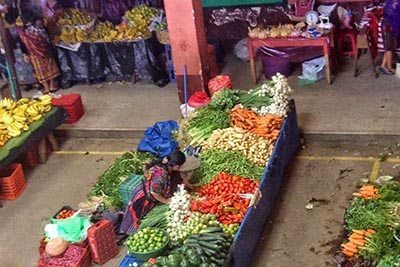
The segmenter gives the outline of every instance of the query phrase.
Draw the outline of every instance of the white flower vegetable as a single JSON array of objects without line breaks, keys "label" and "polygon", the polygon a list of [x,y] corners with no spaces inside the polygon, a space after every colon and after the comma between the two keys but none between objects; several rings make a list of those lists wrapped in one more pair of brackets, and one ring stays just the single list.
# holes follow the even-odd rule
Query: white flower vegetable
[{"label": "white flower vegetable", "polygon": [[184,189],[184,185],[179,185],[177,191],[171,199],[170,210],[168,217],[168,226],[167,230],[169,234],[171,241],[176,244],[183,240],[185,238],[184,234],[186,226],[186,220],[191,216],[190,208],[191,195]]},{"label": "white flower vegetable", "polygon": [[286,117],[289,107],[289,102],[291,97],[292,91],[291,87],[289,85],[287,80],[284,76],[279,73],[273,76],[271,82],[263,84],[261,89],[257,92],[260,96],[271,95],[273,98],[273,102],[271,105],[252,109],[260,115],[264,115],[269,114],[279,115],[283,117]]}]

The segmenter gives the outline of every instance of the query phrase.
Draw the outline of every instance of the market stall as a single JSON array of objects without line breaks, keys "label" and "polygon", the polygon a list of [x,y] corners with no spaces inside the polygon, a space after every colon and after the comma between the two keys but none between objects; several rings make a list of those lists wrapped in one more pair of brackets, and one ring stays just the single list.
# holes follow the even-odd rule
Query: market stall
[{"label": "market stall", "polygon": [[169,79],[165,67],[165,63],[162,58],[162,47],[153,36],[152,37],[145,40],[126,42],[100,43],[82,43],[76,51],[69,48],[58,45],[56,47],[58,59],[62,72],[62,76],[61,80],[63,88],[69,87],[75,83],[94,83],[102,81],[123,81],[150,80],[156,83],[160,81]]},{"label": "market stall", "polygon": [[[71,246],[79,246],[87,238],[92,255],[96,255],[95,263],[102,264],[112,258],[115,252],[110,246],[114,248],[116,243],[115,233],[109,234],[107,240],[102,236],[100,227],[95,226],[106,219],[113,223],[117,234],[120,226],[117,215],[111,211],[129,207],[133,191],[141,185],[144,173],[143,166],[154,158],[167,156],[178,147],[185,148],[186,157],[198,158],[199,164],[188,177],[190,183],[196,186],[194,191],[190,191],[182,185],[178,185],[169,205],[158,205],[152,208],[139,222],[138,228],[125,241],[128,253],[119,266],[131,266],[135,264],[145,266],[207,266],[221,266],[228,264],[235,266],[248,266],[262,231],[264,223],[268,218],[283,180],[285,169],[298,148],[300,141],[294,102],[291,98],[291,90],[285,77],[278,74],[260,87],[247,91],[213,88],[214,95],[186,119],[177,123],[173,121],[159,122],[147,129],[144,137],[139,144],[137,152],[128,152],[114,162],[93,187],[88,200],[79,204],[79,212],[71,211],[64,211],[45,228],[45,242],[53,243],[54,238],[61,237],[69,242],[64,250]],[[74,234],[49,230],[56,225],[61,226],[76,217],[86,218],[95,212],[91,220],[95,225],[83,223],[81,228],[74,230]],[[40,261],[47,261],[52,258],[42,250]],[[97,242],[105,242],[102,246]]]},{"label": "market stall", "polygon": [[128,10],[122,18],[118,18],[119,24],[115,25],[109,21],[104,21],[104,18],[75,8],[63,10],[57,19],[49,27],[52,31],[52,38],[55,45],[58,58],[62,73],[62,86],[67,87],[75,83],[95,83],[105,81],[115,81],[148,79],[158,84],[164,84],[168,79],[163,56],[164,46],[159,43],[152,32],[159,23],[154,20],[162,20],[162,13],[158,14],[157,10],[144,5],[140,5]]},{"label": "market stall", "polygon": [[373,182],[371,181],[361,184],[357,190],[353,193],[353,197],[346,211],[344,218],[344,230],[343,241],[334,259],[338,266],[369,266],[386,267],[399,265],[400,259],[398,252],[399,248],[399,219],[398,210],[400,202],[400,183],[391,176],[383,175]]}]

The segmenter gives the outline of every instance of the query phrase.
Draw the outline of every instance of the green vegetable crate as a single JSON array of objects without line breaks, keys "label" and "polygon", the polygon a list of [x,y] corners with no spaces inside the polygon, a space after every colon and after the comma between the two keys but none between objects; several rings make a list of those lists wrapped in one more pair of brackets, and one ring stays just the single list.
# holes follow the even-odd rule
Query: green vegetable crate
[{"label": "green vegetable crate", "polygon": [[136,187],[138,185],[144,180],[144,176],[142,175],[132,174],[121,184],[119,189],[121,198],[125,206],[127,206],[132,196],[132,193],[133,191]]}]

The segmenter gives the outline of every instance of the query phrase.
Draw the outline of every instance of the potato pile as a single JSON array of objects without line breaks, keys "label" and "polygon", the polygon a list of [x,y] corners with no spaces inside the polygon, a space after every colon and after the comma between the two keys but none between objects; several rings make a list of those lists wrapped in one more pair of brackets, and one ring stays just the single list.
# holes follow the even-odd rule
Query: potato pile
[{"label": "potato pile", "polygon": [[267,162],[272,152],[273,148],[272,143],[257,135],[246,131],[242,129],[234,127],[230,127],[230,128],[214,130],[213,132],[205,144],[205,148],[220,149],[231,151],[240,151],[246,156],[253,162],[259,165],[265,165]]}]

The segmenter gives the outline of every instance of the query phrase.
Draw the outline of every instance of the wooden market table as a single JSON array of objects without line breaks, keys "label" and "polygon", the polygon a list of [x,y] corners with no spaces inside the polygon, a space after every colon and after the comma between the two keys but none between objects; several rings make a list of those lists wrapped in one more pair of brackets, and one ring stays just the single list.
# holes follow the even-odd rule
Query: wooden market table
[{"label": "wooden market table", "polygon": [[264,38],[262,39],[249,37],[247,42],[250,62],[250,69],[252,78],[254,83],[257,84],[257,75],[255,61],[256,58],[255,53],[256,50],[264,46],[271,47],[322,47],[323,49],[325,65],[326,77],[328,83],[331,84],[332,82],[331,76],[330,61],[330,47],[334,47],[333,34],[333,30],[329,34],[316,38],[295,37],[281,38]]}]

